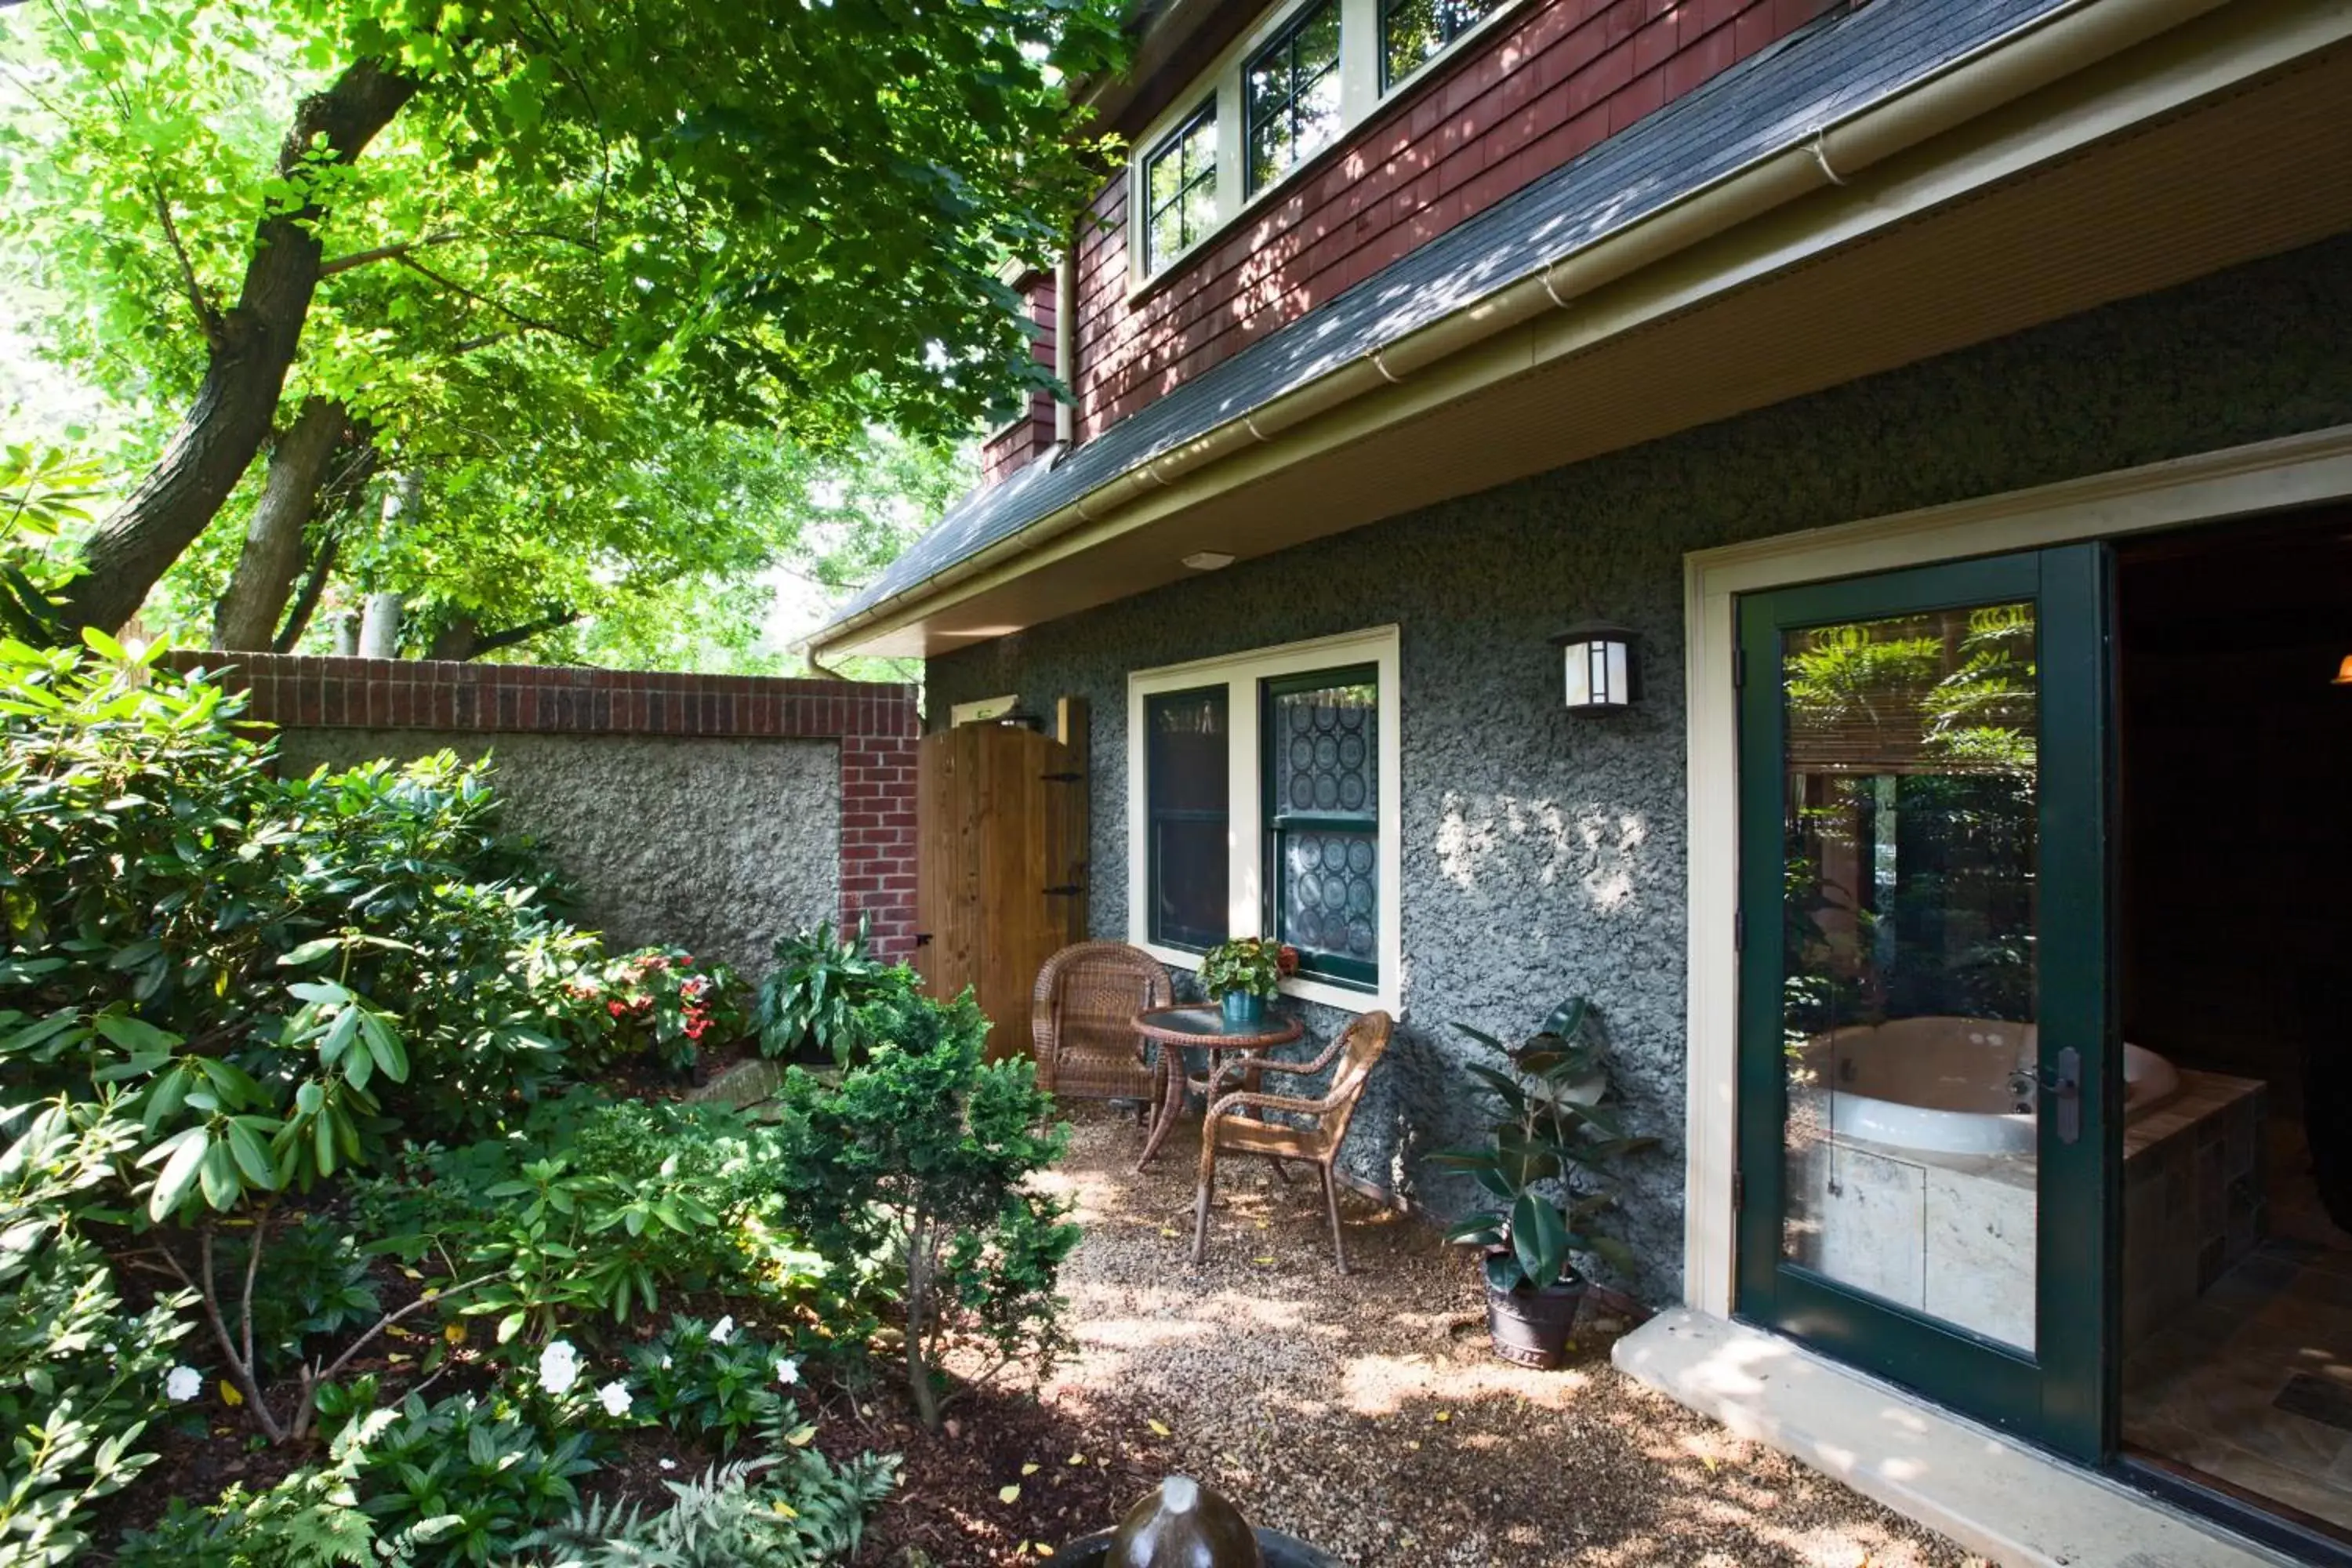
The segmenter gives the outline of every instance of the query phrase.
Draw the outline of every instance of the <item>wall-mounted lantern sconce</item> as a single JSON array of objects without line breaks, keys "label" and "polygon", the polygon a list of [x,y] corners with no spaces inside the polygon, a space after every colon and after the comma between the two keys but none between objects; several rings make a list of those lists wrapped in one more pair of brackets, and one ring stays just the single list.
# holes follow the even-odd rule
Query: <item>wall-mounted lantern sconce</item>
[{"label": "wall-mounted lantern sconce", "polygon": [[2331,681],[2332,685],[2343,687],[2352,687],[2352,654],[2347,654],[2343,658],[2336,673]]},{"label": "wall-mounted lantern sconce", "polygon": [[1563,649],[1566,706],[1571,712],[1591,715],[1624,711],[1640,698],[1640,677],[1633,631],[1621,626],[1599,623],[1578,626],[1550,639]]}]

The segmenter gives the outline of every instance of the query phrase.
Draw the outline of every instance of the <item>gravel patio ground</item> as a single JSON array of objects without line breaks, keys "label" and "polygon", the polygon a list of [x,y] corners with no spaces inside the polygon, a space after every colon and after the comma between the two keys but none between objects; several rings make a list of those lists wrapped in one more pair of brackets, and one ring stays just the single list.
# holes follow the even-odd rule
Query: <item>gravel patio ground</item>
[{"label": "gravel patio ground", "polygon": [[1581,1336],[1574,1365],[1557,1373],[1517,1370],[1491,1356],[1476,1279],[1465,1257],[1424,1225],[1350,1195],[1342,1200],[1353,1274],[1333,1271],[1318,1190],[1309,1173],[1281,1184],[1262,1161],[1236,1161],[1222,1171],[1206,1266],[1188,1265],[1198,1124],[1180,1129],[1145,1175],[1129,1173],[1141,1135],[1108,1108],[1078,1110],[1071,1157],[1052,1180],[1076,1202],[1087,1236],[1063,1276],[1082,1351],[1041,1392],[1047,1411],[1152,1465],[1194,1476],[1226,1492],[1254,1520],[1308,1538],[1358,1568],[1437,1564],[1686,1564],[1700,1568],[1780,1564],[1885,1568],[1973,1563],[1947,1542],[1760,1446],[1744,1442],[1635,1384],[1611,1367],[1605,1333]]}]

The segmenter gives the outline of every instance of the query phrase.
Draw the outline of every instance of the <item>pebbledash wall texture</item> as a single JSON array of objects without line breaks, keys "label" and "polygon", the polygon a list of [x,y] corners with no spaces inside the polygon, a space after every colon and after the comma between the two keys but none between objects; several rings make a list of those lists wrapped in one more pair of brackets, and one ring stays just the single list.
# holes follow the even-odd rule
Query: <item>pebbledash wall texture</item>
[{"label": "pebbledash wall texture", "polygon": [[587,919],[622,947],[672,941],[756,976],[765,969],[775,935],[824,920],[870,920],[877,949],[893,958],[911,952],[914,908],[916,693],[909,686],[402,660],[300,658],[205,652],[175,654],[174,663],[230,667],[229,681],[250,689],[250,716],[279,725],[280,768],[302,772],[449,750],[468,760],[490,752],[511,824],[540,837],[581,889]]},{"label": "pebbledash wall texture", "polygon": [[[1624,1233],[1643,1260],[1633,1289],[1654,1301],[1679,1296],[1684,1175],[1685,942],[1683,555],[1697,549],[2058,480],[2352,421],[2352,237],[2343,238],[1390,521],[930,660],[929,710],[937,725],[955,701],[1015,691],[1032,708],[1074,693],[1093,702],[1094,934],[1126,935],[1127,677],[1129,671],[1393,623],[1402,637],[1404,1025],[1369,1092],[1349,1153],[1356,1177],[1447,1213],[1466,1195],[1419,1157],[1475,1131],[1457,1019],[1502,1034],[1524,1030],[1564,995],[1590,994],[1603,1018],[1629,1123],[1664,1143],[1616,1173]],[[1562,709],[1552,634],[1592,615],[1634,626],[1650,677],[1638,711],[1604,721],[1574,720]],[[1309,1008],[1313,1031],[1327,1036],[1338,1016]]]}]

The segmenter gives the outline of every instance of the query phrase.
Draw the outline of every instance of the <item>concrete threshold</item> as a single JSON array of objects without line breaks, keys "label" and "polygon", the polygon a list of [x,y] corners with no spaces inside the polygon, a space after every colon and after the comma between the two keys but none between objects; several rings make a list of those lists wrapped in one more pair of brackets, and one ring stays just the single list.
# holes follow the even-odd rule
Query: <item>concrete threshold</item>
[{"label": "concrete threshold", "polygon": [[1776,1335],[1696,1310],[1664,1312],[1617,1342],[1612,1358],[1625,1373],[1744,1436],[1780,1450],[2005,1568],[2274,1568],[2294,1562],[2112,1480],[2031,1448]]}]

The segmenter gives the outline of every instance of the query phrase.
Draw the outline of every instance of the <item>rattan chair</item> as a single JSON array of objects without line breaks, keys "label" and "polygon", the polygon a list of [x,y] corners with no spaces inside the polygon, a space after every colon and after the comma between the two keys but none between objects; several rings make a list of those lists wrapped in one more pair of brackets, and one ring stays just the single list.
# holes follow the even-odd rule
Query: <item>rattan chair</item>
[{"label": "rattan chair", "polygon": [[1143,1041],[1131,1026],[1134,1016],[1146,1008],[1171,1005],[1173,990],[1165,969],[1147,953],[1123,943],[1090,941],[1056,952],[1040,970],[1033,998],[1033,1038],[1039,1086],[1058,1098],[1138,1101],[1147,1118],[1163,1092],[1160,1066],[1147,1058]]},{"label": "rattan chair", "polygon": [[[1203,1122],[1192,1263],[1202,1262],[1218,1156],[1222,1153],[1259,1155],[1275,1161],[1294,1160],[1315,1165],[1320,1174],[1339,1273],[1349,1273],[1337,1201],[1334,1166],[1368,1079],[1389,1044],[1394,1022],[1385,1012],[1360,1015],[1312,1062],[1288,1062],[1263,1057],[1251,1057],[1245,1066],[1252,1074],[1277,1073],[1303,1078],[1321,1072],[1336,1059],[1339,1063],[1324,1095],[1315,1100],[1244,1090],[1222,1094],[1210,1105]],[[1313,1119],[1313,1125],[1296,1125],[1264,1119],[1267,1110]],[[1245,1109],[1260,1113],[1250,1117],[1235,1114]]]}]

